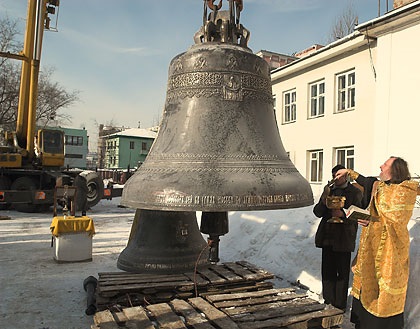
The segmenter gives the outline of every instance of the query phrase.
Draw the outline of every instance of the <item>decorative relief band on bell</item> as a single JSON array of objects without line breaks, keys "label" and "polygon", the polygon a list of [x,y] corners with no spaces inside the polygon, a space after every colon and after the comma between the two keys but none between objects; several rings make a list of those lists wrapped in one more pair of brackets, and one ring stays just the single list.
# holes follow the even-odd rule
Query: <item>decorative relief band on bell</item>
[{"label": "decorative relief band on bell", "polygon": [[173,167],[164,166],[160,167],[157,165],[152,165],[146,168],[142,168],[142,172],[147,173],[169,173],[173,172],[194,173],[231,173],[229,174],[238,173],[273,173],[282,175],[283,174],[298,174],[297,168],[287,168],[281,167],[275,168],[271,167],[241,166],[242,167],[234,166],[220,166],[216,168],[211,168],[204,166],[200,167],[194,166],[184,166],[178,167],[178,165],[174,165]]},{"label": "decorative relief band on bell", "polygon": [[180,98],[193,97],[209,97],[218,96],[225,100],[241,101],[245,98],[257,99],[272,105],[273,99],[271,92],[271,81],[260,76],[243,72],[239,74],[232,74],[232,72],[191,72],[189,73],[179,74],[169,77],[167,92],[167,102],[171,102]]},{"label": "decorative relief band on bell", "polygon": [[[145,173],[194,172],[235,173],[265,173],[288,174],[298,174],[298,171],[290,161],[275,155],[225,155],[221,158],[215,155],[205,154],[190,154],[186,153],[164,154],[155,154],[150,153],[144,164],[141,167],[141,171]],[[217,164],[216,166],[211,164]]]},{"label": "decorative relief band on bell", "polygon": [[223,156],[218,155],[214,154],[194,153],[180,153],[149,153],[146,160],[153,160],[157,161],[162,160],[166,161],[171,160],[178,161],[182,160],[205,161],[211,160],[216,161],[219,163],[223,161],[235,161],[239,160],[244,161],[284,161],[289,159],[276,155],[255,155],[237,154],[223,154]]},{"label": "decorative relief band on bell", "polygon": [[221,208],[225,208],[227,205],[235,207],[238,209],[244,209],[254,207],[268,208],[272,206],[280,205],[283,206],[293,204],[298,204],[312,199],[312,195],[300,194],[267,195],[261,196],[256,195],[234,196],[191,195],[168,194],[163,192],[159,196],[155,194],[155,198],[154,202],[157,207],[162,205],[174,207],[186,207],[190,206],[195,207],[199,206],[203,209],[210,208],[214,209]]}]

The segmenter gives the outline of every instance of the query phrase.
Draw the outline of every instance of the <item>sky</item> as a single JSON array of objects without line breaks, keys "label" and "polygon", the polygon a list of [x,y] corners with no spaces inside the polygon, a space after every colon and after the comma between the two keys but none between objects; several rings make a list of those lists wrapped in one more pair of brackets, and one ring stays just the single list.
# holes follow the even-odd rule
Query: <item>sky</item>
[{"label": "sky", "polygon": [[[92,151],[96,148],[97,128],[99,123],[135,128],[147,128],[158,124],[162,116],[165,99],[169,64],[171,60],[194,44],[193,37],[202,24],[203,0],[179,0],[175,2],[166,0],[61,0],[58,13],[57,32],[45,32],[44,37],[41,62],[41,69],[54,69],[52,80],[57,82],[68,91],[78,91],[80,101],[65,109],[65,113],[71,115],[72,121],[62,125],[73,128],[86,128],[90,137],[90,147]],[[244,9],[241,14],[241,23],[252,33],[248,45],[253,52],[264,50],[290,55],[316,44],[326,44],[334,23],[350,5],[359,17],[359,24],[377,17],[379,12],[384,13],[387,0],[380,0],[380,11],[378,7],[378,0],[244,0]],[[21,21],[22,43],[27,10],[27,0],[0,0],[0,14]],[[223,0],[224,9],[228,9],[228,0]],[[393,1],[388,0],[391,9]],[[51,24],[55,27],[55,17]]]}]

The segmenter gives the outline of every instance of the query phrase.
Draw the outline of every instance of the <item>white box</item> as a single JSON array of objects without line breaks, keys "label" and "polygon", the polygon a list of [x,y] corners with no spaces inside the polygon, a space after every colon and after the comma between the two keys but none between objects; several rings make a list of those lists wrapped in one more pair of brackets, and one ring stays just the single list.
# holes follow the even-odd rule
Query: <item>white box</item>
[{"label": "white box", "polygon": [[63,233],[58,236],[53,236],[54,258],[57,262],[73,262],[88,261],[92,261],[92,236],[87,232],[76,232],[74,233]]}]

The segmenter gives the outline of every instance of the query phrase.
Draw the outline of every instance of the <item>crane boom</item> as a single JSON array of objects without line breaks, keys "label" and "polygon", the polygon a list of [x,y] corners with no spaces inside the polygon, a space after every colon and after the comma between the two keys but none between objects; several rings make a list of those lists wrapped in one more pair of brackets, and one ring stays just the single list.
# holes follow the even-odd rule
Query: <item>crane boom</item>
[{"label": "crane boom", "polygon": [[41,50],[44,28],[46,18],[46,11],[49,0],[28,0],[28,7],[26,28],[23,52],[24,59],[22,63],[21,80],[18,109],[18,114],[16,128],[16,134],[18,142],[21,147],[26,149],[29,160],[33,157],[34,151],[34,143],[36,119],[36,106],[40,60]]}]

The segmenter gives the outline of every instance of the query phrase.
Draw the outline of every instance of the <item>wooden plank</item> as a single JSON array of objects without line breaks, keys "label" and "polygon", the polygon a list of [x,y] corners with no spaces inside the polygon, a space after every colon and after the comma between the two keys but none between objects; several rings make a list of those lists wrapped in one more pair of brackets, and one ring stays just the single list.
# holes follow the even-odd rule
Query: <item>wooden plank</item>
[{"label": "wooden plank", "polygon": [[213,303],[214,306],[218,308],[227,308],[232,307],[249,306],[263,304],[267,306],[267,304],[287,301],[298,298],[304,298],[308,296],[305,294],[300,294],[292,293],[294,294],[289,294],[273,296],[269,296],[257,298],[250,298],[242,300],[234,300],[224,301]]},{"label": "wooden plank", "polygon": [[294,301],[282,302],[278,302],[266,304],[253,305],[249,306],[223,309],[223,311],[233,318],[236,321],[252,321],[263,320],[271,318],[280,317],[309,312],[321,310],[326,306],[314,300],[308,299],[299,299]]},{"label": "wooden plank", "polygon": [[226,262],[228,263],[224,263],[224,265],[234,272],[242,277],[247,280],[257,280],[262,278],[261,275],[257,274],[242,266],[232,262]]},{"label": "wooden plank", "polygon": [[189,278],[182,274],[183,275],[160,275],[156,276],[156,275],[152,276],[146,275],[148,276],[140,275],[124,275],[126,276],[117,275],[113,277],[104,278],[100,277],[98,283],[102,285],[109,285],[125,283],[138,282],[138,283],[143,282],[186,282],[190,281]]},{"label": "wooden plank", "polygon": [[184,274],[192,281],[192,282],[197,284],[197,286],[205,286],[209,284],[210,283],[207,279],[202,277],[200,274],[192,272],[188,272]]},{"label": "wooden plank", "polygon": [[147,289],[149,289],[149,293],[157,291],[157,290],[172,289],[182,285],[184,287],[188,286],[191,290],[194,286],[192,282],[186,282],[181,284],[178,282],[156,282],[152,284],[150,283],[140,283],[136,284],[136,283],[125,285],[126,284],[121,284],[110,286],[97,286],[98,293],[106,293],[118,291],[119,293],[123,293],[132,291],[141,290],[146,290],[145,292],[147,293]]},{"label": "wooden plank", "polygon": [[215,272],[222,277],[223,277],[229,282],[236,282],[243,281],[243,278],[222,265],[214,265],[210,267],[211,270]]},{"label": "wooden plank", "polygon": [[[269,285],[272,287],[268,289],[273,289],[274,285],[273,282],[269,281],[257,281],[255,284],[255,286],[259,287],[260,285],[265,287]],[[268,288],[264,288],[262,289],[266,289]]]},{"label": "wooden plank", "polygon": [[269,319],[263,321],[243,322],[238,324],[241,329],[250,329],[273,328],[278,328],[287,327],[298,324],[302,323],[306,325],[306,328],[310,328],[313,326],[309,326],[308,322],[312,319],[321,317],[328,313],[328,310],[321,310],[323,311],[318,311],[301,314],[296,314],[289,316],[282,317]]},{"label": "wooden plank", "polygon": [[101,329],[118,329],[119,327],[117,323],[116,323],[112,314],[109,310],[104,311],[95,313],[94,318],[94,324],[100,328]]},{"label": "wooden plank", "polygon": [[206,329],[214,329],[215,327],[209,323],[209,321],[200,314],[189,304],[185,300],[176,299],[169,302],[173,307],[177,313],[181,314],[185,319],[186,324],[195,328]]},{"label": "wooden plank", "polygon": [[103,291],[112,291],[113,289],[117,289],[120,287],[128,286],[133,285],[143,285],[141,286],[152,288],[150,287],[169,286],[174,286],[172,287],[181,286],[191,286],[192,284],[191,280],[185,281],[152,281],[154,282],[142,281],[129,280],[127,281],[115,281],[111,283],[108,282],[104,283],[98,283],[98,288]]},{"label": "wooden plank", "polygon": [[201,276],[203,276],[210,281],[210,284],[219,284],[226,283],[227,281],[226,279],[220,276],[216,273],[207,268],[201,268],[203,269],[199,269],[198,272]]},{"label": "wooden plank", "polygon": [[327,306],[325,309],[318,312],[318,316],[315,316],[314,319],[310,320],[309,323],[314,326],[317,325],[322,327],[323,328],[330,328],[341,325],[343,322],[344,316],[344,312],[340,309],[334,308],[336,307]]},{"label": "wooden plank", "polygon": [[127,308],[123,310],[123,312],[128,319],[127,323],[126,321],[126,326],[130,326],[130,328],[141,329],[155,329],[155,328],[153,324],[148,317],[143,307],[137,307]]},{"label": "wooden plank", "polygon": [[205,296],[215,295],[227,293],[249,292],[254,291],[259,291],[265,289],[270,289],[273,287],[272,283],[268,282],[266,283],[257,284],[249,283],[249,285],[240,285],[233,287],[224,286],[218,287],[212,287],[205,291],[200,292],[199,295],[204,297]]},{"label": "wooden plank", "polygon": [[232,329],[239,329],[238,325],[232,320],[224,313],[213,306],[202,298],[200,296],[195,298],[191,298],[187,301],[191,304],[197,309],[204,313],[209,320],[214,323],[221,328]]},{"label": "wooden plank", "polygon": [[[97,277],[101,278],[128,277],[132,277],[136,276],[141,277],[146,277],[153,278],[157,275],[154,273],[140,273],[121,271],[116,271],[112,272],[99,272]],[[174,276],[178,275],[182,276],[182,274],[177,273],[175,274],[159,274],[162,276]]]},{"label": "wooden plank", "polygon": [[165,303],[161,303],[159,304],[153,304],[146,307],[152,314],[156,320],[159,325],[159,328],[164,329],[187,329],[182,320],[174,313],[169,305]]},{"label": "wooden plank", "polygon": [[246,298],[261,297],[272,295],[291,293],[295,291],[295,288],[280,288],[276,289],[272,289],[256,291],[251,292],[247,292],[232,294],[223,294],[213,295],[206,297],[206,299],[212,302],[240,299]]}]

